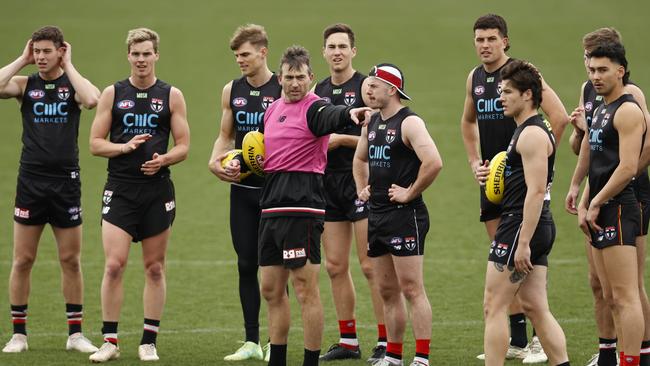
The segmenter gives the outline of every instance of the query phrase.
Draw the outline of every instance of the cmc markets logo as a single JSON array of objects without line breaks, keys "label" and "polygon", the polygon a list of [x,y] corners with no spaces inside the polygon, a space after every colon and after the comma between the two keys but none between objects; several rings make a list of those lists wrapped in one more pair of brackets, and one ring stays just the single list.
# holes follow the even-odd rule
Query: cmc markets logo
[{"label": "cmc markets logo", "polygon": [[125,110],[133,108],[135,106],[135,102],[131,100],[123,100],[118,102],[117,107],[120,109]]}]

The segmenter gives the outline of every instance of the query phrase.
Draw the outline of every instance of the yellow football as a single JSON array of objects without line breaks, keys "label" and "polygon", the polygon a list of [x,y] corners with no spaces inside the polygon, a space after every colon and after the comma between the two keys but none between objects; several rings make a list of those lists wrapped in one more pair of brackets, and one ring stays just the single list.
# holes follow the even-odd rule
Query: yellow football
[{"label": "yellow football", "polygon": [[233,160],[238,160],[240,167],[240,181],[243,180],[252,174],[252,171],[248,168],[246,164],[243,163],[243,155],[241,149],[235,149],[228,151],[227,155],[221,162],[221,166],[225,169],[228,164]]},{"label": "yellow football", "polygon": [[495,155],[490,162],[489,167],[489,174],[485,186],[485,193],[489,201],[495,204],[499,204],[502,200],[505,187],[505,176],[506,162],[507,154],[505,150]]},{"label": "yellow football", "polygon": [[264,160],[265,156],[264,135],[258,131],[251,131],[245,135],[242,142],[243,160],[252,172],[259,176],[264,176]]}]

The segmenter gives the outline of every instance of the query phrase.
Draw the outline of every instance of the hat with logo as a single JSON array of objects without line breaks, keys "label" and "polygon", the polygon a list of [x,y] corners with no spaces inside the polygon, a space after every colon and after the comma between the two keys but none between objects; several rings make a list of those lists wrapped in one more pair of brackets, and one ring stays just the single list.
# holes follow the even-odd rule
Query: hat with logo
[{"label": "hat with logo", "polygon": [[386,63],[382,63],[377,65],[373,67],[369,74],[369,76],[377,78],[383,81],[396,88],[399,92],[400,98],[410,100],[412,99],[405,93],[404,88],[404,78],[403,74],[399,68],[395,65]]}]

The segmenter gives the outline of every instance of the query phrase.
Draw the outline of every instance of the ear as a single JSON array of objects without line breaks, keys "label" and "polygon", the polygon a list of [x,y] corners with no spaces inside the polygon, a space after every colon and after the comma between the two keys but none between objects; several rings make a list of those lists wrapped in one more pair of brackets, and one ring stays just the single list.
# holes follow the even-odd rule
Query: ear
[{"label": "ear", "polygon": [[509,43],[509,38],[507,37],[503,37],[504,49],[508,47]]},{"label": "ear", "polygon": [[522,93],[522,95],[525,101],[531,101],[533,97],[532,90],[530,89],[528,89]]},{"label": "ear", "polygon": [[260,49],[260,53],[261,53],[263,57],[267,57],[268,53],[268,48],[263,46]]},{"label": "ear", "polygon": [[352,58],[354,58],[355,57],[357,53],[357,49],[356,47],[352,47],[351,52],[352,50]]},{"label": "ear", "polygon": [[625,73],[625,68],[621,65],[619,65],[617,69],[616,73],[618,77],[618,78],[622,79],[624,77]]}]

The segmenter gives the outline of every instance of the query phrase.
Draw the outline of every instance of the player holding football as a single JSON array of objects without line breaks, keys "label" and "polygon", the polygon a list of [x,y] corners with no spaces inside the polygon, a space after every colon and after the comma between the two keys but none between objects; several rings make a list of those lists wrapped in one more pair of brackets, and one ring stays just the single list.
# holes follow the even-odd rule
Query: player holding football
[{"label": "player holding football", "polygon": [[[72,62],[72,46],[64,41],[63,34],[57,26],[46,26],[35,31],[26,45],[21,56],[0,70],[0,99],[16,98],[20,106],[23,124],[22,149],[16,195],[14,218],[14,243],[13,260],[9,283],[9,296],[13,326],[13,335],[2,351],[8,353],[16,353],[28,350],[26,326],[31,270],[35,261],[40,238],[46,223],[51,225],[57,245],[69,332],[66,348],[88,353],[98,350],[80,333],[83,314],[83,282],[80,260],[82,235],[81,196],[77,143],[81,106],[89,110],[96,106],[100,91],[76,70]],[[39,71],[29,76],[16,75],[22,68],[35,63]]]},{"label": "player holding football", "polygon": [[259,341],[259,328],[260,292],[257,274],[258,270],[258,231],[250,229],[259,227],[260,213],[259,201],[263,179],[255,175],[251,175],[245,179],[240,179],[241,167],[228,165],[226,170],[222,166],[222,162],[229,150],[242,147],[242,140],[247,132],[257,130],[263,122],[265,111],[271,103],[281,97],[281,87],[276,76],[272,73],[267,65],[268,45],[268,37],[262,25],[247,24],[238,28],[229,42],[243,76],[226,84],[222,90],[221,105],[222,112],[219,136],[217,136],[209,162],[209,170],[223,181],[232,183],[230,190],[230,226],[233,245],[238,257],[239,293],[244,320],[246,342],[234,353],[226,356],[223,360],[232,361],[268,358],[269,353],[264,354]]},{"label": "player holding football", "polygon": [[[127,54],[131,69],[130,77],[106,88],[102,93],[90,134],[91,154],[108,158],[108,179],[104,189],[102,213],[102,238],[105,255],[105,266],[101,292],[104,343],[98,351],[90,356],[91,362],[106,362],[119,357],[118,336],[118,324],[123,298],[123,276],[132,242],[141,242],[145,279],[143,298],[144,312],[143,333],[137,353],[142,361],[158,361],[156,342],[166,296],[165,265],[166,250],[176,210],[175,195],[169,167],[186,159],[189,149],[190,137],[184,97],[180,90],[158,79],[155,73],[155,65],[159,58],[158,48],[159,38],[158,33],[146,28],[139,28],[127,32]],[[170,134],[175,145],[168,151]]]},{"label": "player holding football", "polygon": [[485,333],[484,338],[485,362],[487,366],[503,365],[507,355],[508,334],[506,312],[516,295],[535,328],[552,365],[569,366],[564,333],[550,311],[547,299],[547,273],[548,259],[555,237],[555,227],[549,206],[545,201],[552,183],[555,154],[555,138],[548,126],[537,113],[542,101],[543,87],[542,78],[535,67],[524,61],[512,60],[500,72],[502,81],[500,99],[504,115],[514,119],[517,126],[507,149],[506,170],[508,178],[502,203],[502,216],[491,247],[487,267],[484,300]]},{"label": "player holding football", "polygon": [[[480,221],[484,222],[490,242],[494,241],[495,232],[499,224],[502,211],[500,205],[493,204],[486,198],[483,185],[489,172],[488,163],[497,153],[506,149],[516,127],[515,121],[504,114],[499,97],[500,69],[513,60],[506,53],[510,46],[506,21],[500,15],[488,14],[478,18],[474,25],[474,45],[481,64],[469,73],[466,84],[466,95],[461,123],[461,131],[470,166],[477,182],[480,186]],[[547,359],[535,336],[527,348],[527,340],[525,316],[516,298],[509,311],[511,334],[508,358],[521,358],[526,363],[543,362]],[[557,142],[559,141],[565,127],[569,121],[566,111],[557,95],[542,79],[543,96],[541,108],[548,117]],[[485,356],[479,355],[479,360]]]},{"label": "player holding football", "polygon": [[[367,256],[367,222],[368,210],[365,202],[358,200],[352,173],[352,163],[361,128],[352,125],[337,133],[330,135],[328,150],[327,167],[325,173],[326,208],[323,241],[327,272],[330,278],[334,303],[337,316],[340,336],[339,342],[331,346],[327,353],[321,356],[322,361],[345,359],[357,359],[362,356],[357,337],[355,309],[356,294],[349,267],[349,260],[353,233],[355,237],[358,256],[361,268],[370,288],[371,298],[378,329],[378,341],[367,362],[374,362],[383,358],[386,348],[386,329],[384,324],[382,303],[375,284],[370,260]],[[323,35],[324,42],[323,55],[329,66],[330,76],[318,83],[314,90],[316,94],[327,99],[334,104],[358,107],[364,106],[361,88],[365,76],[353,69],[352,60],[356,56],[355,34],[348,25],[338,23],[325,28]]]}]

